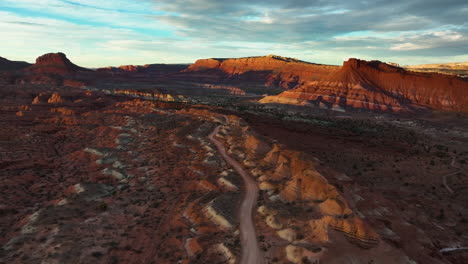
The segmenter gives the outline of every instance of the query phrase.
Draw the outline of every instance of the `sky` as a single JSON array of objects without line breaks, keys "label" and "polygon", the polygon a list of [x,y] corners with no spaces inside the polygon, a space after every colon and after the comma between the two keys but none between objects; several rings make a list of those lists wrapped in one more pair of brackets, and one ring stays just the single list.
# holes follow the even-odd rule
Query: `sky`
[{"label": "sky", "polygon": [[76,64],[87,67],[117,66],[131,64],[170,63],[191,63],[200,58],[258,56],[272,54],[296,58],[317,63],[341,65],[344,60],[353,57],[369,60],[373,59],[407,65],[448,62],[468,62],[468,0],[458,0],[296,0],[109,0],[0,0],[0,56],[10,59],[32,62],[40,55],[51,52],[63,52]]}]

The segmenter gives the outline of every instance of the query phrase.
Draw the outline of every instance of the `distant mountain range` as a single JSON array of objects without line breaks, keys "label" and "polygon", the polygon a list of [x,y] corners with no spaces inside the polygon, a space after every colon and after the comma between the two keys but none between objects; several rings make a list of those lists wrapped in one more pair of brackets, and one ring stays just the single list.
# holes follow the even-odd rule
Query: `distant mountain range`
[{"label": "distant mountain range", "polygon": [[20,61],[11,61],[5,58],[1,57],[0,58],[0,72],[4,72],[20,70],[25,68],[31,66],[32,64],[26,62]]},{"label": "distant mountain range", "polygon": [[425,64],[419,65],[405,66],[405,68],[412,71],[425,72],[436,72],[446,74],[451,74],[458,75],[464,77],[468,77],[468,62],[462,62],[458,63],[452,63],[430,64]]},{"label": "distant mountain range", "polygon": [[126,65],[128,66],[100,68],[94,71],[75,65],[62,53],[49,53],[38,58],[34,65],[23,62],[15,62],[0,58],[0,69],[4,72],[10,72],[6,82],[21,84],[25,83],[42,84],[49,83],[59,85],[66,83],[81,86],[90,81],[105,78],[122,78],[118,80],[143,80],[147,83],[158,83],[163,77],[165,82],[177,82],[192,83],[203,86],[228,85],[230,90],[238,89],[240,94],[248,94],[253,88],[260,87],[262,92],[281,91],[278,95],[264,97],[259,102],[265,104],[285,104],[317,107],[341,111],[362,109],[376,111],[402,112],[434,109],[439,110],[468,112],[468,80],[459,76],[436,73],[427,71],[437,71],[443,73],[463,72],[467,69],[468,63],[458,63],[408,66],[404,68],[378,61],[367,61],[356,59],[350,59],[341,66],[322,65],[274,55],[231,59],[227,58],[201,59],[190,65],[166,64],[150,64],[143,66]]}]

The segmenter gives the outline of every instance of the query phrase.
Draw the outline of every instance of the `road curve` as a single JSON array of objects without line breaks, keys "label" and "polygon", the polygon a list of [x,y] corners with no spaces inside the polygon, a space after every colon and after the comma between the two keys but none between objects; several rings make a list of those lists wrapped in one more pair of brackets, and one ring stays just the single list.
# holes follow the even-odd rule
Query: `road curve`
[{"label": "road curve", "polygon": [[214,131],[209,136],[210,141],[215,145],[220,153],[229,165],[231,165],[242,177],[244,181],[246,190],[240,209],[240,230],[241,248],[242,246],[240,264],[263,264],[264,260],[263,255],[260,250],[256,235],[252,212],[256,204],[258,196],[258,187],[256,182],[249,174],[245,172],[240,164],[226,153],[226,150],[222,143],[215,139],[214,137],[218,132],[221,126],[222,125],[215,127]]}]

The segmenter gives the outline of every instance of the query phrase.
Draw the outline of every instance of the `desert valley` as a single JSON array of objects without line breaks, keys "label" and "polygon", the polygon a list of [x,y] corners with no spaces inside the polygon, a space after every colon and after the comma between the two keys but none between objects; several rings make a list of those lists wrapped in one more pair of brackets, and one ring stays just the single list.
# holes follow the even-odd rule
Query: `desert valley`
[{"label": "desert valley", "polygon": [[157,64],[89,69],[73,64],[64,53],[51,53],[39,57],[34,64],[0,59],[0,263],[378,263],[468,263],[468,78],[459,72],[468,68],[437,72],[429,67],[401,67],[383,62],[349,59],[340,66],[317,64],[275,55],[227,59],[201,59],[192,64]]}]

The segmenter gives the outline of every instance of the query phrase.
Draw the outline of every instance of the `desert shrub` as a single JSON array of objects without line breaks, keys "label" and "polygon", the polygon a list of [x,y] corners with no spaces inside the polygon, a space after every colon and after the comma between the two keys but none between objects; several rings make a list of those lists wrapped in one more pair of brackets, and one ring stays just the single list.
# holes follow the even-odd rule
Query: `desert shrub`
[{"label": "desert shrub", "polygon": [[106,211],[108,209],[108,205],[104,202],[100,202],[102,203],[98,204],[97,209],[101,211]]},{"label": "desert shrub", "polygon": [[437,151],[435,154],[435,156],[437,156],[439,158],[445,158],[449,156],[446,152],[441,151]]},{"label": "desert shrub", "polygon": [[92,252],[91,255],[96,258],[99,258],[103,256],[103,253],[98,251],[94,251],[96,252]]},{"label": "desert shrub", "polygon": [[448,152],[448,147],[443,145],[437,144],[438,145],[434,145],[434,146],[437,150],[442,151]]}]

